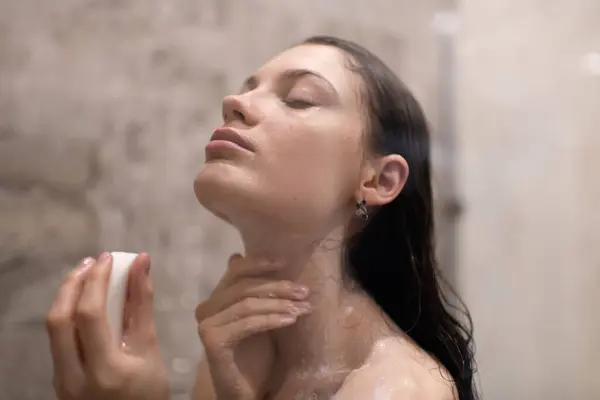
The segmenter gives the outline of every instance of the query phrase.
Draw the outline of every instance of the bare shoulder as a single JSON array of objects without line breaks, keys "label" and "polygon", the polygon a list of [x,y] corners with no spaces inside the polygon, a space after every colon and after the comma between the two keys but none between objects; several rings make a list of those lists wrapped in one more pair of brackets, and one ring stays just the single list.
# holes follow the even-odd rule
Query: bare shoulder
[{"label": "bare shoulder", "polygon": [[405,342],[401,339],[391,338],[377,343],[370,356],[362,367],[352,372],[346,379],[343,385],[335,396],[333,400],[354,400],[375,399],[398,400],[453,400],[458,398],[449,373],[434,359],[413,344]]}]

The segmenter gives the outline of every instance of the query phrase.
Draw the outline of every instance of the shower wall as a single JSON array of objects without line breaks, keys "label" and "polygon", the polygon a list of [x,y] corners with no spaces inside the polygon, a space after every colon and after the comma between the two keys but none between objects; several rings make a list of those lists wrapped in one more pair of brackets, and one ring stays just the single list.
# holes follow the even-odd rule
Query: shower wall
[{"label": "shower wall", "polygon": [[457,37],[458,105],[459,192],[465,198],[465,214],[460,226],[458,274],[461,289],[473,312],[482,384],[486,399],[575,399],[590,400],[600,398],[600,369],[597,361],[600,357],[600,235],[597,230],[600,225],[600,158],[600,4],[597,0],[517,1],[469,0],[461,2],[461,28]]},{"label": "shower wall", "polygon": [[270,56],[310,34],[330,33],[356,39],[378,53],[411,84],[435,125],[437,86],[436,38],[429,26],[437,7],[433,1],[422,1],[418,7],[407,1],[340,1],[213,0],[209,1],[109,0],[0,0],[0,400],[52,399],[50,381],[51,370],[43,320],[62,277],[78,258],[104,250],[148,251],[152,257],[160,340],[173,384],[174,395],[184,397],[201,351],[193,316],[196,303],[207,294],[224,269],[227,256],[240,246],[232,230],[202,210],[196,203],[191,183],[203,160],[203,147],[220,118],[220,101],[224,94],[237,90],[243,79]]}]

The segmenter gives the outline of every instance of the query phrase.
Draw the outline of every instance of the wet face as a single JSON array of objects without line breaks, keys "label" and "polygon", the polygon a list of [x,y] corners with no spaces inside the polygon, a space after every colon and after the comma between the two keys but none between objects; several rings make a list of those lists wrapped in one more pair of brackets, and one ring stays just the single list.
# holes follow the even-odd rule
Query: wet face
[{"label": "wet face", "polygon": [[224,129],[217,129],[206,149],[206,162],[195,180],[195,192],[199,201],[212,212],[236,225],[243,224],[245,219],[268,218],[279,223],[294,225],[299,229],[317,223],[332,223],[354,202],[363,156],[363,132],[364,122],[359,93],[360,79],[348,69],[344,54],[332,47],[313,45],[302,45],[290,49],[273,58],[246,80],[238,94],[227,96],[223,102]]}]

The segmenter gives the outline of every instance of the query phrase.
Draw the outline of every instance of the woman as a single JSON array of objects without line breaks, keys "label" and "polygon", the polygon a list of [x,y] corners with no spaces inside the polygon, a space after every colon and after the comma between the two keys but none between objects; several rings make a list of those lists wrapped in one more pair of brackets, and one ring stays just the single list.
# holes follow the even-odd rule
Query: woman
[{"label": "woman", "polygon": [[[450,313],[440,288],[434,252],[429,133],[422,110],[408,90],[378,58],[354,43],[331,37],[313,37],[271,59],[245,82],[239,94],[223,99],[223,126],[215,131],[206,149],[206,162],[195,181],[195,194],[202,205],[240,230],[246,254],[231,256],[226,274],[208,299],[197,307],[196,317],[206,356],[200,365],[192,399],[244,400],[259,399],[475,399],[471,329],[462,325]],[[103,309],[111,258],[104,253],[99,260],[85,260],[66,280],[47,319],[55,368],[55,386],[60,399],[167,399],[167,385],[158,349],[152,314],[150,281],[144,272],[149,264],[148,255],[140,255],[132,268],[124,347],[111,342]]]}]

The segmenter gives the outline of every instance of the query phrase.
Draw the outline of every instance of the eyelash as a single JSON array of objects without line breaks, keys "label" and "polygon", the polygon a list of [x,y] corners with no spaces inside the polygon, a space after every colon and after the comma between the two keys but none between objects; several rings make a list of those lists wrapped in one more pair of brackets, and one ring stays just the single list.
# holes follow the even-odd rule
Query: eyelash
[{"label": "eyelash", "polygon": [[284,100],[283,102],[289,107],[295,109],[306,109],[311,107],[315,105],[311,103],[303,100]]}]

